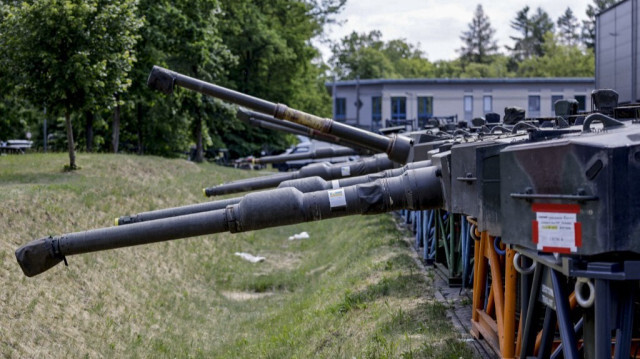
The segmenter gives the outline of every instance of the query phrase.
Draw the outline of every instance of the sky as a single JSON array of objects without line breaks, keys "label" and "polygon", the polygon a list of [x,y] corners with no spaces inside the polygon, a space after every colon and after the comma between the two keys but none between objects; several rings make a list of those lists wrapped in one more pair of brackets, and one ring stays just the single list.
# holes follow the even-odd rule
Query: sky
[{"label": "sky", "polygon": [[[586,7],[592,1],[584,0],[508,0],[498,0],[482,2],[466,0],[347,0],[347,4],[337,18],[343,24],[327,26],[327,37],[333,41],[337,41],[354,31],[361,33],[377,29],[381,31],[385,41],[402,38],[415,45],[425,52],[429,61],[444,60],[451,60],[458,57],[456,51],[462,44],[460,37],[463,31],[467,30],[477,5],[481,4],[493,27],[496,31],[495,37],[502,52],[506,52],[505,45],[514,45],[509,37],[518,35],[510,26],[510,22],[516,17],[516,13],[527,5],[531,8],[530,14],[540,7],[548,13],[554,21],[569,7],[580,22],[586,18]],[[331,55],[328,44],[315,43],[321,49],[325,62]]]}]

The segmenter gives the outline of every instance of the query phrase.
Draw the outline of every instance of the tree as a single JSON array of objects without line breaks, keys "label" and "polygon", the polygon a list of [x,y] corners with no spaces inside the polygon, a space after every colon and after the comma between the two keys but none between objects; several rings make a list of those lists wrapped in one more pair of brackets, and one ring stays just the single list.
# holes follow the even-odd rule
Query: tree
[{"label": "tree", "polygon": [[0,55],[5,57],[4,63],[16,79],[20,93],[33,102],[45,106],[52,115],[64,114],[69,156],[69,169],[76,169],[74,140],[70,115],[87,110],[91,111],[106,105],[113,105],[113,94],[124,90],[131,84],[127,76],[135,59],[133,50],[136,40],[136,32],[142,22],[135,16],[136,4],[135,0],[121,0],[116,2],[105,0],[37,0],[32,2],[10,3],[3,5],[3,13],[7,14],[0,25]]},{"label": "tree", "polygon": [[[236,0],[221,0],[221,12],[220,31],[225,44],[238,59],[235,65],[229,67],[227,86],[243,92],[275,102],[285,103],[292,107],[327,114],[331,114],[331,103],[328,99],[321,74],[323,65],[319,60],[319,52],[311,44],[311,39],[322,34],[324,25],[333,21],[333,16],[344,6],[345,0],[282,0],[268,1]],[[291,140],[285,135],[248,127],[234,118],[219,118],[215,123],[215,130],[212,134],[214,142],[218,139],[226,144],[233,154],[256,154],[262,151],[280,150],[286,147]],[[229,128],[223,135],[221,129],[225,128]],[[324,98],[324,102],[316,101]]]},{"label": "tree", "polygon": [[358,77],[362,79],[381,78],[395,78],[399,77],[396,73],[392,63],[382,51],[385,43],[381,40],[382,34],[379,30],[374,30],[367,33],[361,33],[353,32],[347,36],[343,37],[340,42],[332,44],[332,56],[329,62],[333,64],[333,71],[339,79],[354,79]]},{"label": "tree", "polygon": [[539,7],[538,6],[535,13],[530,18],[532,33],[534,54],[537,56],[543,56],[545,50],[543,44],[545,41],[545,37],[548,32],[554,32],[554,23],[546,11]]},{"label": "tree", "polygon": [[560,16],[557,21],[558,40],[561,44],[571,46],[576,45],[579,39],[578,29],[579,25],[578,21],[570,7],[567,7],[563,15]]},{"label": "tree", "polygon": [[529,6],[525,6],[524,8],[517,12],[515,19],[511,21],[510,26],[513,29],[519,32],[522,36],[509,36],[515,43],[513,47],[506,46],[506,48],[512,52],[512,56],[518,61],[531,57],[533,53],[533,43],[531,35],[532,31],[528,13],[530,9]]},{"label": "tree", "polygon": [[511,23],[511,27],[519,32],[522,36],[509,36],[515,43],[513,47],[507,47],[512,53],[512,55],[518,62],[535,56],[543,56],[543,50],[542,44],[546,33],[553,30],[554,25],[549,16],[543,9],[538,8],[534,14],[529,15],[530,7],[526,6],[517,13],[516,18]]},{"label": "tree", "polygon": [[[171,40],[168,50],[168,55],[165,60],[172,69],[185,74],[206,81],[215,82],[224,76],[224,69],[235,60],[229,50],[222,42],[217,29],[218,20],[216,13],[219,5],[217,0],[182,0],[164,4],[173,17],[172,25],[167,34]],[[203,134],[207,137],[207,130],[204,126],[204,118],[215,103],[192,91],[186,91],[177,95],[181,104],[180,108],[191,124],[191,130],[196,147],[194,162],[203,162]]]},{"label": "tree", "polygon": [[547,32],[544,38],[543,46],[544,56],[532,57],[521,62],[519,66],[517,75],[523,77],[594,77],[595,61],[593,51],[589,49],[584,52],[576,45],[563,45],[552,32]]},{"label": "tree", "polygon": [[462,48],[458,50],[463,60],[467,62],[480,63],[486,63],[490,62],[490,56],[496,54],[498,49],[497,43],[494,39],[495,31],[491,26],[488,16],[486,16],[483,10],[482,5],[478,4],[472,20],[468,25],[468,30],[464,32],[460,38],[463,42]]},{"label": "tree", "polygon": [[129,91],[119,94],[122,106],[119,112],[117,107],[113,117],[113,149],[117,151],[122,133],[123,149],[127,151],[134,151],[139,154],[148,153],[166,156],[175,156],[182,155],[192,142],[196,144],[194,161],[202,161],[204,146],[211,143],[206,121],[219,103],[193,92],[178,90],[173,96],[167,97],[146,87],[146,80],[153,65],[165,66],[179,72],[211,82],[219,82],[224,81],[227,69],[235,58],[223,44],[219,32],[219,2],[215,0],[177,1],[161,1],[141,0],[138,7],[140,15],[145,17],[145,26],[140,30],[141,38],[135,47],[138,60],[132,74],[133,84]]},{"label": "tree", "polygon": [[589,4],[586,11],[587,19],[582,21],[583,25],[581,37],[584,44],[587,48],[594,49],[595,47],[595,18],[597,14],[603,11],[613,5],[620,1],[618,0],[593,0],[594,5]]},{"label": "tree", "polygon": [[329,62],[333,65],[333,72],[341,79],[355,79],[358,75],[361,79],[380,78],[393,78],[426,77],[431,76],[435,70],[434,66],[424,57],[424,53],[415,46],[402,39],[397,39],[385,42],[381,39],[382,35],[380,31],[374,30],[368,33],[359,34],[354,32],[332,45],[333,55]]}]

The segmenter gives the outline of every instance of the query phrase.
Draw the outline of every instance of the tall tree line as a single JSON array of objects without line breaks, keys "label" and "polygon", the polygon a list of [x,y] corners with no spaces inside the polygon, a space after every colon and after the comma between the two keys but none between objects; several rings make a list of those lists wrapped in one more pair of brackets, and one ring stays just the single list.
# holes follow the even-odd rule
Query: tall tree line
[{"label": "tall tree line", "polygon": [[401,39],[384,41],[381,32],[353,33],[331,45],[333,54],[326,66],[309,40],[322,35],[325,27],[343,7],[346,0],[115,0],[37,0],[26,2],[0,0],[0,140],[21,136],[30,130],[36,139],[43,138],[42,119],[47,117],[50,146],[68,149],[70,157],[69,168],[75,168],[75,149],[177,156],[193,145],[194,160],[203,160],[205,148],[227,147],[235,156],[283,149],[291,139],[285,135],[248,127],[234,118],[233,106],[186,91],[178,91],[169,98],[146,88],[146,79],[151,68],[155,64],[260,97],[325,116],[331,114],[331,102],[323,83],[333,75],[341,79],[370,78],[562,76],[593,76],[594,16],[617,0],[593,0],[586,13],[586,20],[580,22],[569,7],[555,20],[541,8],[524,7],[516,13],[510,23],[514,33],[510,44],[498,46],[490,19],[481,5],[477,6],[467,27],[461,34],[457,60],[431,62],[418,46]]},{"label": "tall tree line", "polygon": [[[528,5],[517,11],[510,23],[514,34],[510,38],[512,43],[499,47],[495,39],[495,31],[488,16],[481,5],[477,5],[470,22],[460,37],[462,45],[458,50],[459,57],[455,60],[430,62],[426,56],[417,47],[403,39],[384,41],[379,31],[372,31],[368,33],[353,33],[343,38],[332,46],[333,54],[331,61],[335,75],[340,79],[369,78],[379,78],[438,77],[461,78],[495,77],[594,76],[594,57],[593,53],[594,39],[595,15],[617,2],[617,0],[593,0],[586,10],[586,20],[580,22],[571,8],[567,8],[556,20],[541,8],[532,9]],[[409,51],[395,52],[396,56],[390,56],[389,48],[399,46]]]},{"label": "tall tree line", "polygon": [[133,152],[169,156],[179,155],[191,145],[195,147],[195,160],[202,160],[205,147],[227,147],[236,155],[284,148],[290,140],[286,135],[249,128],[235,119],[233,108],[216,100],[186,91],[178,91],[170,98],[146,88],[146,79],[151,68],[155,64],[271,100],[326,115],[330,114],[330,102],[323,84],[325,68],[310,40],[322,34],[324,28],[343,7],[345,0],[286,0],[264,1],[234,0],[116,0],[37,0],[29,2],[0,1],[0,139],[23,136],[26,131],[33,131],[35,140],[41,137],[43,116],[49,120],[50,146],[68,149],[70,157],[69,168],[75,168],[75,148],[93,151]]}]

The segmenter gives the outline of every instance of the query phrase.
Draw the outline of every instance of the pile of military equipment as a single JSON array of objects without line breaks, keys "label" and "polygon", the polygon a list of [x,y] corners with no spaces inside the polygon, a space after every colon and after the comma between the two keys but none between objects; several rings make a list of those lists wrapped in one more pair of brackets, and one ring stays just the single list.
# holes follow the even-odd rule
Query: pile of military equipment
[{"label": "pile of military equipment", "polygon": [[638,356],[640,328],[633,320],[640,310],[636,294],[640,283],[640,187],[634,184],[640,177],[640,106],[618,106],[617,95],[613,90],[595,90],[592,95],[592,112],[578,113],[575,100],[560,100],[555,104],[556,118],[527,118],[523,110],[507,107],[502,122],[496,113],[472,120],[468,126],[434,125],[422,131],[385,137],[262,100],[154,66],[149,78],[149,86],[168,94],[176,85],[243,106],[238,112],[239,118],[267,127],[305,135],[355,148],[359,153],[373,156],[342,164],[316,163],[297,171],[232,182],[205,189],[207,196],[278,187],[238,197],[117,218],[117,226],[37,239],[15,250],[18,261],[27,277],[37,275],[76,254],[227,231],[233,233],[356,214],[373,214],[399,210],[416,233],[416,248],[421,249],[425,262],[446,270],[450,284],[472,288],[472,335],[487,342],[503,358],[549,357],[626,358]]}]

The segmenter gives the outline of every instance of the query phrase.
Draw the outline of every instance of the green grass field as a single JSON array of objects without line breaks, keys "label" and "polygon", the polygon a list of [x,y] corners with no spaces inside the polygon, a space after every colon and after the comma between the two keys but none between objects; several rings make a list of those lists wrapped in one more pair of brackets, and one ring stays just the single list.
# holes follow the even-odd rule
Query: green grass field
[{"label": "green grass field", "polygon": [[[63,154],[0,156],[0,358],[96,357],[295,358],[470,358],[474,354],[460,341],[446,317],[446,306],[434,300],[432,287],[412,257],[412,250],[397,230],[391,215],[350,217],[233,235],[227,233],[68,257],[69,267],[60,265],[34,278],[24,277],[14,257],[14,249],[32,239],[110,225],[117,216],[203,201],[200,188],[258,174],[206,164],[196,165],[187,161],[135,156],[79,154],[80,170],[70,173],[60,171],[68,158]],[[267,257],[265,262],[253,264],[233,255],[237,250]],[[290,242],[286,237],[306,230],[312,238]]]}]

